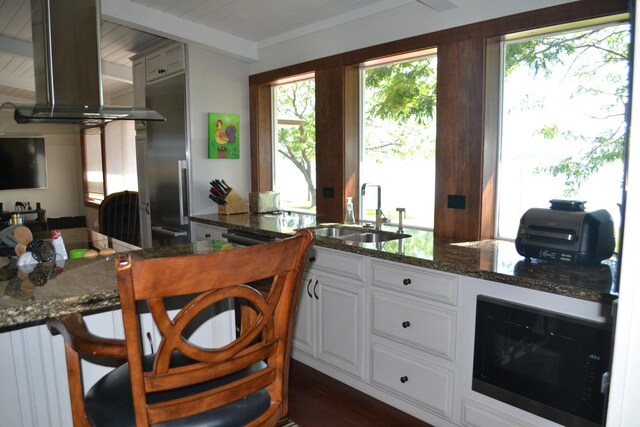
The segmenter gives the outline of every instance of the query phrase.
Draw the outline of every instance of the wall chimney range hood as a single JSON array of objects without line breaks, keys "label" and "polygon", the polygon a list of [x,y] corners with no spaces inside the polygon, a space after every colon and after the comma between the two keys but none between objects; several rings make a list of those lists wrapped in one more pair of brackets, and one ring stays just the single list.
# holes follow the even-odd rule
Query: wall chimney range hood
[{"label": "wall chimney range hood", "polygon": [[100,13],[99,0],[31,0],[32,30],[36,101],[36,105],[24,105],[7,103],[15,108],[14,117],[17,123],[75,123],[89,125],[98,124],[114,120],[129,120],[162,121],[166,119],[155,111],[143,108],[103,106],[102,76],[100,50]]}]

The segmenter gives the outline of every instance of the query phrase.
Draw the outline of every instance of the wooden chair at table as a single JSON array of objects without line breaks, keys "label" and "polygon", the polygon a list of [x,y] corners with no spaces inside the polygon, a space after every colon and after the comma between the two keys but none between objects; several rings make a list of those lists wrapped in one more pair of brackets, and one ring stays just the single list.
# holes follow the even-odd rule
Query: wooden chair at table
[{"label": "wooden chair at table", "polygon": [[[79,313],[48,320],[47,324],[52,334],[61,334],[64,338],[74,426],[144,426],[152,424],[167,426],[273,426],[288,412],[288,376],[294,315],[308,251],[314,240],[312,231],[300,230],[295,236],[272,243],[208,254],[137,260],[132,261],[129,255],[116,258],[116,265],[125,335],[125,340],[98,338],[88,331]],[[204,348],[189,341],[185,331],[200,313],[208,313],[212,306],[230,299],[241,300],[244,317],[239,335],[231,342],[216,348]],[[84,396],[80,359],[84,355],[119,358],[126,362],[103,377]],[[143,355],[138,311],[145,301],[162,336],[155,354]],[[189,300],[173,318],[167,311],[171,300],[179,297]],[[263,282],[267,277],[272,280],[270,289],[262,293],[250,285],[254,282]]]},{"label": "wooden chair at table", "polygon": [[126,190],[122,192],[113,193],[105,197],[99,208],[99,232],[106,235],[131,244],[136,246],[140,246],[140,230],[139,197],[138,192]]}]

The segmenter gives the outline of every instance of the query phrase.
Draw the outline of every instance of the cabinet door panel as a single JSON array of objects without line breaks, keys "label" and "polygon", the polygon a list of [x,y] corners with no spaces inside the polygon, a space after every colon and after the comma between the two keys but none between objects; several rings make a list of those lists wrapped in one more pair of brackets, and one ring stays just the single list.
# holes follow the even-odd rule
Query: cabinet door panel
[{"label": "cabinet door panel", "polygon": [[147,82],[155,80],[163,76],[162,70],[164,69],[165,60],[165,56],[164,51],[160,50],[160,51],[149,54],[146,58],[146,78]]},{"label": "cabinet door panel", "polygon": [[317,302],[319,328],[318,333],[318,340],[317,357],[344,371],[363,377],[364,373],[364,301],[365,290],[363,286],[352,285],[334,278],[329,278],[322,276],[317,276],[319,283],[318,290],[319,298]]},{"label": "cabinet door panel", "polygon": [[315,344],[316,336],[315,331],[316,325],[315,316],[313,290],[315,278],[311,275],[306,275],[303,279],[300,292],[296,315],[296,320],[294,328],[293,343],[293,347],[311,356],[315,356]]},{"label": "cabinet door panel", "polygon": [[184,70],[185,66],[184,49],[182,44],[177,44],[166,48],[165,53],[165,61],[166,75],[170,75]]}]

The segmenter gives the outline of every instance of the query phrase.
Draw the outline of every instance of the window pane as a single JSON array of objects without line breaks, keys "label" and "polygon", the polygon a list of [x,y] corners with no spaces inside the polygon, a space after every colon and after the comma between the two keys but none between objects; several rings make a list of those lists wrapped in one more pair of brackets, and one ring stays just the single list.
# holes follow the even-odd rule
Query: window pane
[{"label": "window pane", "polygon": [[619,226],[620,220],[619,204],[622,198],[624,145],[626,135],[625,108],[628,90],[628,68],[629,28],[627,24],[596,27],[569,32],[507,42],[503,44],[503,80],[501,150],[498,178],[499,201],[498,206],[497,235],[504,238],[515,238],[521,216],[528,209],[534,207],[549,207],[549,200],[555,198],[587,201],[587,210],[607,209]]},{"label": "window pane", "polygon": [[[406,209],[406,225],[432,229],[434,221],[435,175],[436,95],[436,81],[437,59],[435,55],[362,68],[363,94],[362,141],[363,145],[360,169],[360,184],[373,184],[382,186],[381,208],[385,216],[396,223],[398,216],[396,208],[401,207]],[[371,188],[361,199],[362,219],[375,222],[376,196],[377,188]]]},{"label": "window pane", "polygon": [[127,190],[132,191],[138,191],[137,168],[135,137],[135,121],[114,121],[107,124],[104,128],[107,177],[107,187],[109,194]]},{"label": "window pane", "polygon": [[87,187],[85,190],[85,198],[100,201],[104,199],[104,184],[103,173],[102,150],[101,134],[94,131],[89,132],[85,130],[84,137],[84,150],[85,178]]},{"label": "window pane", "polygon": [[315,121],[315,79],[308,79],[275,86],[273,95],[275,116],[274,167],[274,191],[280,192],[280,200],[281,208],[287,210],[311,213],[316,213],[316,197],[315,182],[316,176]]}]

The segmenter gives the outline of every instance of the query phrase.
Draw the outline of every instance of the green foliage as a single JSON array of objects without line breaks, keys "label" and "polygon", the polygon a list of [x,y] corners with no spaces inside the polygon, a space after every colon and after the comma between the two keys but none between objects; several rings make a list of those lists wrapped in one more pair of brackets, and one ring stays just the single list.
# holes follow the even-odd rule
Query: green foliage
[{"label": "green foliage", "polygon": [[[611,100],[601,106],[600,114],[586,120],[599,120],[613,123],[612,118],[619,119],[615,124],[597,134],[580,133],[560,129],[557,124],[545,124],[536,133],[558,144],[576,143],[581,144],[588,142],[588,148],[575,157],[564,158],[558,164],[536,168],[536,173],[546,173],[556,176],[564,176],[566,188],[564,192],[566,196],[575,195],[585,181],[607,164],[622,160],[624,156],[626,133],[625,109],[628,97],[628,77],[627,72],[629,59],[629,25],[614,25],[547,36],[506,44],[504,52],[505,76],[511,76],[518,67],[527,67],[537,75],[541,72],[546,78],[554,71],[554,67],[565,64],[568,69],[565,79],[568,83],[578,82],[572,97],[584,97],[584,103],[589,103],[593,100]],[[581,61],[582,57],[586,57],[589,61]]]},{"label": "green foliage", "polygon": [[365,87],[371,90],[367,120],[377,118],[385,120],[390,119],[405,124],[412,120],[419,124],[425,124],[426,121],[434,118],[436,103],[436,76],[435,57],[420,59],[372,68],[366,71]]},{"label": "green foliage", "polygon": [[404,159],[417,158],[432,158],[435,154],[435,132],[437,60],[435,56],[430,56],[403,62],[393,63],[365,69],[364,73],[365,99],[364,148],[368,157],[372,157],[379,163],[388,157]]},{"label": "green foliage", "polygon": [[277,129],[277,151],[295,165],[302,174],[306,182],[311,199],[311,206],[315,206],[314,166],[316,153],[315,136],[316,123],[315,116],[315,81],[311,79],[281,85],[276,87],[276,107],[278,120],[287,120],[288,124],[279,123]]}]

